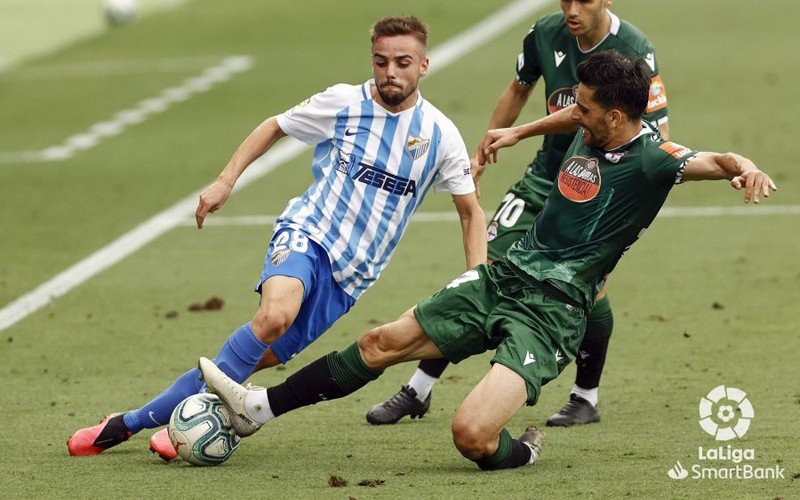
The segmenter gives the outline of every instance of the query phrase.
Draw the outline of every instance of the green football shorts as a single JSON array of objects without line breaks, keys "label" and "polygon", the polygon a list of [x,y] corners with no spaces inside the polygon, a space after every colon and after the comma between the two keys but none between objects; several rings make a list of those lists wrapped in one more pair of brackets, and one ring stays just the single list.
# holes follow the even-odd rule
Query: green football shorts
[{"label": "green football shorts", "polygon": [[537,216],[541,211],[552,187],[553,183],[549,180],[527,173],[522,179],[510,187],[491,220],[487,228],[488,254],[489,259],[496,260],[503,258],[509,247],[524,236],[527,231],[533,224]]},{"label": "green football shorts", "polygon": [[490,363],[499,363],[518,373],[527,383],[527,405],[534,405],[538,399],[542,385],[556,378],[566,365],[574,359],[585,330],[586,314],[584,309],[556,298],[552,285],[536,281],[531,277],[523,280],[504,259],[490,265],[481,265],[455,279],[444,288],[419,303],[414,312],[416,319],[447,360],[454,363],[489,350],[497,350]]}]

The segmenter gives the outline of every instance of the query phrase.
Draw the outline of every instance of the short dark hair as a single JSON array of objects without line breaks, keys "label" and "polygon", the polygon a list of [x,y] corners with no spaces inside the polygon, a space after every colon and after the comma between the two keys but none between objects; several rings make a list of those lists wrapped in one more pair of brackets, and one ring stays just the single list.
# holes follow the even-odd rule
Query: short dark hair
[{"label": "short dark hair", "polygon": [[388,36],[387,37],[403,35],[412,35],[427,48],[428,26],[414,16],[387,16],[375,23],[370,30],[372,44],[380,37]]},{"label": "short dark hair", "polygon": [[592,55],[577,66],[577,77],[581,83],[591,88],[594,92],[594,100],[607,110],[616,109],[621,111],[631,120],[637,120],[641,119],[648,103],[650,84],[650,73],[649,68],[643,59],[624,55],[614,50],[609,50]]}]

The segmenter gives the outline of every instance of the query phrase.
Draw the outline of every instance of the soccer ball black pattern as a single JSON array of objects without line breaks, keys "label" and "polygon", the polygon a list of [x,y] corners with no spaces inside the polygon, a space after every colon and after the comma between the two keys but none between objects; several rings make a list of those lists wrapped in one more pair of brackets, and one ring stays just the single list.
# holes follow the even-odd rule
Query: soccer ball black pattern
[{"label": "soccer ball black pattern", "polygon": [[227,410],[215,394],[202,393],[191,396],[180,403],[174,410],[169,423],[168,430],[169,437],[179,456],[191,464],[202,466],[218,465],[226,461],[238,447],[240,439],[232,430]]}]

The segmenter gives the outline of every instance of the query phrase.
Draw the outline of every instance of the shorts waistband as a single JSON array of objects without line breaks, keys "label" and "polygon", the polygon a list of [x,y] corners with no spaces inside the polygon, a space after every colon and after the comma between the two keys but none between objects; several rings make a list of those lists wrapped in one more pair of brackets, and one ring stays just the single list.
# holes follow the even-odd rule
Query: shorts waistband
[{"label": "shorts waistband", "polygon": [[556,300],[580,309],[585,309],[585,305],[576,300],[560,289],[548,281],[540,281],[531,276],[507,260],[503,260],[513,272],[521,279],[535,288],[541,291],[546,295]]}]

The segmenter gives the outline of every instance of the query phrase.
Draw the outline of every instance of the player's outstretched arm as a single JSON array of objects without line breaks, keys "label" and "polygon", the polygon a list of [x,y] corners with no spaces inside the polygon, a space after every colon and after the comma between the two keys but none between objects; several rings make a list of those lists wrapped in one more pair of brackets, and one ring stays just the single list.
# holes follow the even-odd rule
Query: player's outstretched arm
[{"label": "player's outstretched arm", "polygon": [[281,138],[286,135],[277,123],[277,117],[273,116],[263,122],[243,141],[216,180],[209,186],[201,192],[196,213],[196,220],[197,226],[200,230],[208,213],[212,213],[219,209],[228,199],[236,182],[248,165],[267,151]]},{"label": "player's outstretched arm", "polygon": [[481,165],[497,162],[497,153],[499,149],[513,146],[521,140],[534,136],[573,132],[579,128],[578,122],[572,118],[573,105],[529,123],[514,127],[489,130],[485,135],[478,152],[479,156],[478,160]]},{"label": "player's outstretched arm", "polygon": [[467,269],[471,269],[476,266],[486,262],[487,258],[486,220],[485,215],[478,201],[475,193],[471,193],[464,195],[453,195],[453,200],[459,215],[462,229],[462,233]]},{"label": "player's outstretched arm", "polygon": [[748,203],[751,199],[757,205],[760,201],[760,197],[768,198],[771,191],[777,191],[777,187],[769,175],[759,169],[751,160],[736,153],[727,153],[701,152],[686,164],[683,176],[684,180],[720,180],[725,179],[730,180],[731,186],[738,190],[745,189],[744,202]]}]

